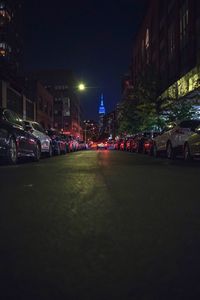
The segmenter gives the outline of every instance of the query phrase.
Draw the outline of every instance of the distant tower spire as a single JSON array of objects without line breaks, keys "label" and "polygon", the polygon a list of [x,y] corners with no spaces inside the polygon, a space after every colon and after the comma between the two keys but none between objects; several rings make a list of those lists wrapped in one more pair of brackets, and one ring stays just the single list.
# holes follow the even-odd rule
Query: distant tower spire
[{"label": "distant tower spire", "polygon": [[99,111],[99,115],[105,115],[104,99],[104,97],[103,92],[100,97],[100,102]]}]

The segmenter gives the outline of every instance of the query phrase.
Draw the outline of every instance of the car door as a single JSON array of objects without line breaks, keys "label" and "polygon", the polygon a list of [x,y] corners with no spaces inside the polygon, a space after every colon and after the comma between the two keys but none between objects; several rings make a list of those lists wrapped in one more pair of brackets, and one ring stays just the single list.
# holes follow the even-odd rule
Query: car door
[{"label": "car door", "polygon": [[156,144],[158,152],[159,151],[164,151],[166,149],[166,145],[169,135],[167,128],[164,128],[163,132],[158,136],[155,139]]},{"label": "car door", "polygon": [[188,139],[192,134],[192,128],[196,126],[196,121],[190,120],[182,121],[179,125],[175,127],[172,133],[172,144],[174,148],[179,146],[183,146]]},{"label": "car door", "polygon": [[28,141],[26,132],[24,129],[23,122],[18,115],[14,112],[9,110],[5,110],[4,113],[4,115],[6,119],[12,127],[13,134],[15,137],[16,141],[18,145],[18,151],[21,152],[27,152],[28,150]]},{"label": "car door", "polygon": [[50,145],[50,137],[48,137],[45,133],[44,129],[36,122],[32,122],[32,127],[34,131],[35,132],[33,132],[35,136],[39,139],[41,143],[41,147],[42,151],[48,152]]}]

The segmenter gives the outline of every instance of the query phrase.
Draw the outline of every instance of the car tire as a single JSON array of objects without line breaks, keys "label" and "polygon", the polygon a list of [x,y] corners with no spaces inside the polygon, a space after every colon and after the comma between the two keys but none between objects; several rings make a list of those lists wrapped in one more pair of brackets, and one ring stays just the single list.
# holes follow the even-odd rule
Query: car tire
[{"label": "car tire", "polygon": [[37,144],[34,151],[34,159],[32,159],[36,162],[38,162],[40,160],[41,154],[41,148],[39,144],[37,142]]},{"label": "car tire", "polygon": [[183,152],[184,156],[184,161],[191,161],[192,159],[190,148],[188,143],[186,143],[184,147],[184,154]]},{"label": "car tire", "polygon": [[174,152],[171,142],[168,142],[166,148],[166,157],[169,159],[174,159]]},{"label": "car tire", "polygon": [[9,141],[9,145],[7,153],[7,157],[6,157],[9,164],[14,165],[17,163],[18,158],[17,145],[15,140],[14,137],[11,137]]}]

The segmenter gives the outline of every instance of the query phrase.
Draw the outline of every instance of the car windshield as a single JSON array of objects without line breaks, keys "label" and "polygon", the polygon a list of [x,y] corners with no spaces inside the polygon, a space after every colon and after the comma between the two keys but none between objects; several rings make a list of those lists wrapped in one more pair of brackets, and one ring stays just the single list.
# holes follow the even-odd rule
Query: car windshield
[{"label": "car windshield", "polygon": [[45,132],[41,125],[37,123],[32,123],[32,125],[34,129],[43,133],[45,133]]},{"label": "car windshield", "polygon": [[51,137],[56,135],[57,137],[58,135],[59,134],[55,131],[51,130],[47,130],[48,135]]}]

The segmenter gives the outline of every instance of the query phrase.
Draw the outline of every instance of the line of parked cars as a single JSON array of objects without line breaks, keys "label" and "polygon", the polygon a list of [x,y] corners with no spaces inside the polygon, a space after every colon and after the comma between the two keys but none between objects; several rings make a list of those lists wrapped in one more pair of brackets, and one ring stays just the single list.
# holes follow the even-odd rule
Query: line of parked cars
[{"label": "line of parked cars", "polygon": [[39,123],[33,121],[23,120],[14,112],[8,109],[0,108],[0,158],[5,159],[10,164],[16,164],[19,158],[24,157],[30,157],[33,161],[38,161],[43,154],[49,157],[56,155],[65,154],[68,152],[87,149],[87,145],[82,141],[77,140],[71,136],[59,132],[53,129],[45,131]]},{"label": "line of parked cars", "polygon": [[152,156],[156,157],[161,154],[165,155],[169,159],[173,159],[177,156],[181,156],[187,161],[193,159],[191,158],[200,157],[200,120],[196,120],[185,120],[178,123],[170,123],[160,132],[155,132],[151,131],[147,132],[143,132],[127,138],[120,139],[115,142],[115,149],[117,150],[134,152],[152,155]]}]

